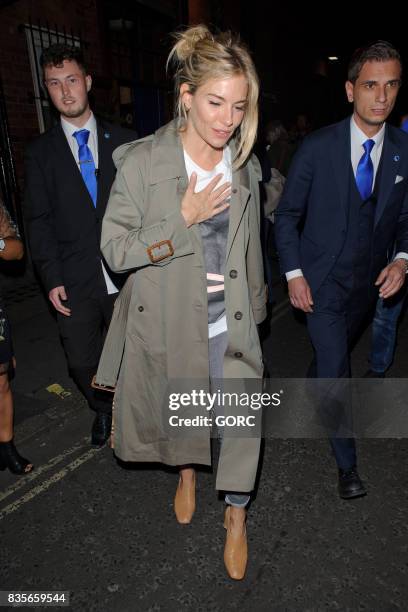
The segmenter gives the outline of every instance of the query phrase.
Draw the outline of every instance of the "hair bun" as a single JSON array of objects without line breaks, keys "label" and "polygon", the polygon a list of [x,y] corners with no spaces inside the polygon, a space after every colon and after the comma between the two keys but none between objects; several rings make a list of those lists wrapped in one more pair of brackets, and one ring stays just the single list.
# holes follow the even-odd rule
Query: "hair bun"
[{"label": "hair bun", "polygon": [[196,48],[197,44],[204,40],[213,41],[213,36],[209,30],[205,25],[201,24],[190,28],[185,31],[179,32],[174,35],[177,41],[172,50],[172,58],[179,62],[183,62],[187,60],[187,58],[193,54]]}]

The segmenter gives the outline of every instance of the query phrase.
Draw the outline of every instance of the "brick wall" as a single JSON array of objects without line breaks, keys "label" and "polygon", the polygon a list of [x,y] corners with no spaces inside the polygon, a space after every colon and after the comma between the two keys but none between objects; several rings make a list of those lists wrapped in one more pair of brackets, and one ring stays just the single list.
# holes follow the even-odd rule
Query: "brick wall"
[{"label": "brick wall", "polygon": [[0,73],[2,78],[12,144],[18,180],[21,185],[23,177],[23,158],[25,145],[39,133],[39,129],[35,104],[33,98],[34,92],[25,32],[20,31],[18,27],[30,21],[35,25],[48,23],[50,28],[61,30],[65,27],[68,33],[72,29],[75,35],[81,32],[83,40],[88,44],[84,52],[90,72],[94,78],[94,109],[105,108],[109,101],[109,65],[106,60],[103,39],[104,34],[102,17],[97,0],[20,0],[0,11]]}]

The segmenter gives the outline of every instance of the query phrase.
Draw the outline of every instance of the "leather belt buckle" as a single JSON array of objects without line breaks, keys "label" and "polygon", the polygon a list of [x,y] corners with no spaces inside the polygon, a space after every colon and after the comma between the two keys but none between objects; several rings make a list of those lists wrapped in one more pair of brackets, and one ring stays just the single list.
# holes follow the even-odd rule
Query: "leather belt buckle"
[{"label": "leather belt buckle", "polygon": [[[172,244],[170,240],[164,240],[153,244],[147,248],[147,252],[151,263],[156,263],[173,255],[174,251]],[[166,246],[167,248],[163,254],[162,247]],[[155,249],[159,251],[158,254],[154,254]]]}]

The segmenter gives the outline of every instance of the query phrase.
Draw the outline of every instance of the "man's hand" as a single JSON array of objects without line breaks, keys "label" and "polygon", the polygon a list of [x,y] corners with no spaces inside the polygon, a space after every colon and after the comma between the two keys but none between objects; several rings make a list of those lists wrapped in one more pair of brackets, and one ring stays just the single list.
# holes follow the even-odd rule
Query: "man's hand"
[{"label": "man's hand", "polygon": [[397,293],[404,283],[406,275],[406,260],[402,259],[397,259],[382,270],[377,279],[375,285],[380,286],[379,296],[384,299],[388,298]]},{"label": "man's hand", "polygon": [[303,276],[299,276],[292,279],[288,281],[288,286],[290,301],[293,306],[307,313],[312,313],[313,300],[310,288],[307,282]]},{"label": "man's hand", "polygon": [[62,304],[61,300],[66,301],[67,297],[64,286],[59,286],[52,289],[49,293],[49,298],[55,309],[62,314],[66,316],[71,316],[71,310]]}]

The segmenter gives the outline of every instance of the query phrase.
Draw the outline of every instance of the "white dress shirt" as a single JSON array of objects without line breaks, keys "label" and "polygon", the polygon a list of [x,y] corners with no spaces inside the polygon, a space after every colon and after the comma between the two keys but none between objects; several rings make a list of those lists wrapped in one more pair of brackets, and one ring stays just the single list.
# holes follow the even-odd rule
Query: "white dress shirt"
[{"label": "white dress shirt", "polygon": [[[357,125],[353,115],[350,121],[351,160],[354,177],[356,176],[357,169],[360,159],[365,152],[363,144],[367,139],[373,140],[375,144],[373,146],[370,155],[373,165],[373,185],[374,185],[381,157],[384,139],[385,129],[385,122],[379,131],[373,137],[368,137]],[[295,269],[286,273],[286,277],[287,281],[297,277],[303,276],[302,269]],[[408,260],[408,254],[400,252],[396,254],[395,259],[400,258]]]},{"label": "white dress shirt", "polygon": [[[73,135],[77,131],[84,128],[90,132],[87,144],[91,151],[94,161],[95,167],[97,170],[99,164],[98,149],[98,143],[97,126],[95,118],[92,112],[87,122],[80,128],[74,125],[62,117],[61,118],[61,125],[77,165],[80,173],[79,154],[79,149],[77,141]],[[118,293],[118,290],[110,278],[101,259],[101,264],[108,294]]]}]

